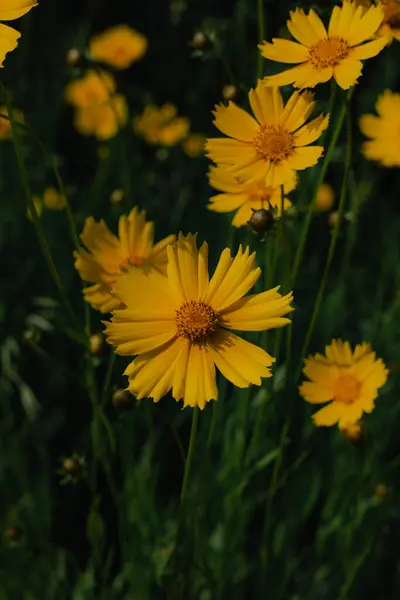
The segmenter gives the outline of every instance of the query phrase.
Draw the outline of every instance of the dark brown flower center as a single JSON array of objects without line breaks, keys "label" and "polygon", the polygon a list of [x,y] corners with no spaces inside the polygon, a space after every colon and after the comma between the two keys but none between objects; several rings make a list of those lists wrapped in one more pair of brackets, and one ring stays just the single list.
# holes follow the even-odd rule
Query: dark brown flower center
[{"label": "dark brown flower center", "polygon": [[254,139],[254,142],[258,155],[265,160],[268,160],[276,164],[278,164],[293,154],[294,150],[294,138],[292,134],[280,126],[270,125],[261,125],[259,131]]},{"label": "dark brown flower center", "polygon": [[219,315],[210,305],[204,302],[192,301],[183,304],[176,312],[175,318],[178,335],[186,338],[195,343],[203,343],[217,331],[219,324]]},{"label": "dark brown flower center", "polygon": [[330,37],[321,40],[309,49],[309,60],[315,68],[334,67],[342,60],[348,56],[349,52],[349,47],[347,42],[341,38],[337,37]]}]

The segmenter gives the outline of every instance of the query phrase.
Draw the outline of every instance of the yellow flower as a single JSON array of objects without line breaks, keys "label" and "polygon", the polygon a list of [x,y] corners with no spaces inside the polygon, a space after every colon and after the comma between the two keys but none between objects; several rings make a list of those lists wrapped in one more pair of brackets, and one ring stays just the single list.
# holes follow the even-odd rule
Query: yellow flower
[{"label": "yellow flower", "polygon": [[383,10],[379,7],[372,7],[366,10],[350,0],[343,0],[343,7],[333,6],[328,31],[315,11],[311,9],[307,15],[301,8],[291,12],[287,25],[290,32],[297,42],[276,38],[271,43],[265,42],[259,45],[262,54],[265,58],[284,63],[296,63],[297,66],[276,75],[267,77],[263,80],[270,86],[292,84],[298,88],[313,87],[334,77],[338,85],[345,90],[356,84],[362,70],[362,60],[376,56],[389,41],[384,37],[364,43],[376,34],[383,20]]},{"label": "yellow flower", "polygon": [[[42,202],[40,198],[34,195],[33,200],[33,201],[37,216],[39,216],[40,217],[43,210],[43,207]],[[28,207],[26,212],[27,218],[31,221],[33,221],[33,216],[31,211],[29,207]]]},{"label": "yellow flower", "polygon": [[362,148],[362,152],[367,159],[375,160],[386,167],[400,166],[400,94],[387,90],[383,94],[379,96],[376,105],[378,116],[368,114],[364,115],[360,118],[360,129],[370,140],[363,143]]},{"label": "yellow flower", "polygon": [[260,294],[245,296],[261,275],[261,270],[255,266],[255,254],[249,255],[248,247],[243,253],[242,247],[233,259],[229,248],[223,251],[213,277],[209,280],[207,242],[197,249],[196,236],[180,234],[177,242],[167,248],[168,258],[167,278],[153,272],[132,270],[118,278],[114,291],[125,306],[122,310],[116,310],[106,330],[109,343],[116,345],[118,354],[129,356],[138,355],[125,371],[129,378],[128,389],[140,399],[150,397],[157,401],[172,389],[172,395],[177,401],[183,398],[184,406],[199,406],[202,410],[208,401],[218,398],[215,367],[237,387],[246,388],[251,384],[261,385],[263,377],[271,377],[270,366],[275,360],[262,349],[237,336],[230,330],[257,331],[284,326],[290,321],[282,316],[291,311],[292,294],[281,297],[276,288]]},{"label": "yellow flower", "polygon": [[64,209],[66,204],[65,197],[60,194],[54,187],[49,187],[44,190],[43,196],[43,204],[45,208],[52,210],[60,210]]},{"label": "yellow flower", "polygon": [[[232,226],[239,227],[247,224],[253,215],[253,211],[264,209],[269,210],[270,206],[276,210],[276,215],[281,217],[281,187],[267,187],[262,183],[245,184],[238,181],[232,174],[221,168],[215,167],[211,167],[209,173],[209,182],[211,186],[222,192],[210,198],[210,204],[206,207],[213,211],[222,213],[237,210],[232,222]],[[284,185],[284,192],[288,193],[296,187],[297,181],[295,173],[291,179]],[[284,210],[292,205],[288,198],[284,197]]]},{"label": "yellow flower", "polygon": [[339,426],[340,432],[345,439],[351,444],[356,445],[360,445],[364,442],[365,438],[365,432],[363,424],[360,420],[355,423],[346,423]]},{"label": "yellow flower", "polygon": [[161,108],[151,105],[146,106],[144,112],[139,116],[134,119],[133,124],[134,130],[142,136],[149,144],[156,145],[174,146],[183,140],[188,134],[190,127],[190,121],[185,117],[177,117],[177,110],[175,106],[171,104],[164,104]]},{"label": "yellow flower", "polygon": [[67,101],[75,107],[84,109],[100,103],[108,101],[115,92],[116,88],[115,81],[111,74],[104,71],[88,71],[83,77],[71,82],[66,86],[65,93]]},{"label": "yellow flower", "polygon": [[128,216],[121,216],[119,220],[119,237],[115,236],[109,229],[102,219],[99,224],[91,217],[87,218],[80,238],[85,247],[78,252],[74,252],[75,266],[83,280],[96,284],[84,289],[84,298],[94,308],[103,312],[108,312],[120,305],[119,301],[111,292],[118,275],[125,269],[132,265],[146,271],[156,270],[160,273],[165,274],[166,268],[166,246],[174,241],[175,236],[171,235],[154,245],[154,226],[153,222],[146,221],[145,211],[140,211],[135,207]]},{"label": "yellow flower", "polygon": [[318,189],[315,205],[315,210],[321,212],[330,211],[334,205],[335,197],[334,191],[330,185],[323,183]]},{"label": "yellow flower", "polygon": [[361,417],[364,412],[371,413],[374,407],[374,401],[378,394],[378,389],[386,383],[388,371],[381,359],[377,359],[369,344],[365,342],[357,346],[353,352],[348,342],[340,340],[334,340],[325,349],[326,357],[320,354],[306,358],[303,373],[311,380],[302,383],[299,389],[301,395],[307,402],[315,404],[330,403],[312,416],[317,426],[329,426],[339,423],[340,427],[356,423]]},{"label": "yellow flower", "polygon": [[127,25],[122,24],[113,27],[103,32],[92,37],[89,47],[91,58],[95,61],[99,61],[107,64],[117,69],[125,69],[131,66],[131,64],[141,59],[147,49],[147,39],[142,35]]},{"label": "yellow flower", "polygon": [[77,131],[83,135],[95,135],[99,141],[105,141],[114,137],[118,132],[128,122],[128,107],[125,97],[119,94],[114,94],[108,101],[94,104],[85,108],[77,108],[74,117],[74,124]]},{"label": "yellow flower", "polygon": [[378,31],[378,35],[387,35],[391,42],[394,39],[400,41],[400,4],[398,0],[381,0],[378,4],[382,9],[384,13],[384,16],[382,24]]},{"label": "yellow flower", "polygon": [[[9,119],[9,115],[7,106],[0,106],[0,115],[4,115],[5,119],[0,116],[0,140],[12,140],[12,130],[11,125]],[[23,124],[24,122],[24,116],[21,110],[15,109],[13,112],[13,117],[15,122]]]},{"label": "yellow flower", "polygon": [[[0,7],[0,21],[9,21],[17,19],[21,17],[31,10],[35,6],[37,6],[37,2],[33,2],[32,0],[2,0]],[[0,22],[0,67],[2,67],[7,53],[15,49],[18,44],[18,39],[22,36],[19,32],[12,28]]]},{"label": "yellow flower", "polygon": [[291,180],[295,171],[305,169],[316,164],[323,151],[323,146],[309,146],[317,140],[328,125],[329,117],[320,115],[305,125],[315,106],[312,92],[294,92],[285,106],[279,88],[269,88],[259,81],[257,87],[249,91],[249,101],[256,120],[231,101],[228,106],[216,106],[214,123],[218,129],[230,138],[211,138],[206,142],[207,156],[220,166],[227,170],[244,183],[263,182],[266,187],[277,187]]},{"label": "yellow flower", "polygon": [[199,156],[204,155],[205,136],[202,134],[192,133],[183,141],[182,146],[185,154],[191,158],[194,158]]}]

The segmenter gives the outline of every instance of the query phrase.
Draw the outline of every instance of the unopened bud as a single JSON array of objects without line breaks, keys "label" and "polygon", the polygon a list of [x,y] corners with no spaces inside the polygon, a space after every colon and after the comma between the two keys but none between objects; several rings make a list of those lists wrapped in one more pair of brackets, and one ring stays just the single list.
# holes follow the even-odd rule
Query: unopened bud
[{"label": "unopened bud", "polygon": [[208,37],[201,31],[197,31],[193,36],[193,37],[191,41],[191,45],[198,50],[203,50],[209,45],[210,41]]},{"label": "unopened bud", "polygon": [[227,101],[231,101],[237,98],[239,91],[237,87],[232,84],[228,84],[223,87],[222,91],[222,95],[223,99]]},{"label": "unopened bud", "polygon": [[100,355],[104,353],[105,347],[105,342],[103,334],[99,332],[90,336],[89,343],[90,353],[93,355]]},{"label": "unopened bud", "polygon": [[136,403],[136,397],[127,390],[121,389],[117,389],[113,394],[112,398],[113,406],[119,410],[127,411],[133,409]]},{"label": "unopened bud", "polygon": [[21,539],[24,533],[21,527],[14,525],[10,526],[8,526],[3,532],[3,537],[6,542],[10,544],[14,544],[19,542]]},{"label": "unopened bud", "polygon": [[375,488],[374,493],[375,498],[382,500],[384,499],[388,496],[389,492],[389,488],[386,484],[380,483],[378,484],[377,484]]},{"label": "unopened bud", "polygon": [[80,471],[81,470],[81,466],[77,458],[73,457],[67,457],[69,458],[65,458],[62,462],[62,470],[66,473],[72,475],[77,475]]},{"label": "unopened bud", "polygon": [[79,66],[81,64],[83,57],[81,52],[76,48],[72,48],[70,49],[69,49],[66,55],[66,62],[68,66],[75,67]]},{"label": "unopened bud", "polygon": [[248,220],[248,224],[257,234],[266,233],[273,228],[275,223],[275,219],[273,213],[269,210],[261,208],[256,210],[252,209],[253,213],[249,221]]},{"label": "unopened bud", "polygon": [[110,202],[113,204],[119,204],[123,201],[125,196],[124,191],[123,189],[115,189],[112,193],[110,197]]}]

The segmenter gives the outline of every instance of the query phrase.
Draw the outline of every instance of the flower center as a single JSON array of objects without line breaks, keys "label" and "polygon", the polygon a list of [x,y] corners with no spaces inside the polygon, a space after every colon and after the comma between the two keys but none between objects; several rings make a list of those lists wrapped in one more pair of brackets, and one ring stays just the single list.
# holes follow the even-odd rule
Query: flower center
[{"label": "flower center", "polygon": [[132,257],[128,257],[123,260],[124,261],[119,264],[120,270],[127,269],[132,265],[135,266],[139,266],[143,264],[143,258],[141,257],[134,256]]},{"label": "flower center", "polygon": [[261,125],[259,131],[254,139],[255,148],[259,156],[265,160],[268,160],[276,164],[277,164],[286,159],[294,152],[294,138],[291,133],[279,126],[271,125]]},{"label": "flower center", "polygon": [[329,37],[326,39],[321,40],[309,49],[309,59],[313,66],[318,69],[326,67],[334,67],[342,60],[348,56],[349,51],[349,47],[347,42],[341,38],[337,37]]},{"label": "flower center", "polygon": [[346,404],[350,404],[358,399],[361,386],[361,384],[353,375],[349,374],[345,374],[340,376],[337,381],[335,388],[335,400]]},{"label": "flower center", "polygon": [[178,335],[186,338],[195,343],[203,343],[217,331],[219,323],[219,315],[211,306],[204,302],[190,301],[182,305],[176,312],[175,318]]}]

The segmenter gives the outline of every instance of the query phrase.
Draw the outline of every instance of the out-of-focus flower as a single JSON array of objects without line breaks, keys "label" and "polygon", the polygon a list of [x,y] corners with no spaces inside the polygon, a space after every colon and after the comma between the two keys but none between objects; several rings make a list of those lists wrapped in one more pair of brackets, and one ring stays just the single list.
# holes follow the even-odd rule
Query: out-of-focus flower
[{"label": "out-of-focus flower", "polygon": [[332,187],[328,184],[323,183],[318,189],[317,194],[315,205],[315,211],[323,212],[331,210],[334,204],[335,199],[335,195]]},{"label": "out-of-focus flower", "polygon": [[104,71],[98,71],[90,70],[81,78],[70,82],[65,89],[65,96],[67,101],[75,107],[85,109],[97,104],[101,104],[109,100],[116,90],[116,84],[112,75]]},{"label": "out-of-focus flower", "polygon": [[[226,212],[237,211],[231,224],[236,227],[240,227],[249,223],[254,211],[265,209],[274,208],[277,216],[281,216],[281,187],[267,187],[262,182],[246,184],[239,182],[231,173],[224,169],[216,167],[210,167],[209,174],[209,179],[210,185],[222,192],[210,198],[210,204],[206,207],[213,211],[222,213]],[[285,194],[290,193],[296,186],[297,182],[297,178],[294,173],[290,180],[285,184],[284,189]],[[284,210],[291,206],[290,200],[285,195],[284,200]]]},{"label": "out-of-focus flower", "polygon": [[51,210],[61,210],[65,208],[66,201],[65,197],[61,194],[53,187],[49,187],[45,189],[43,194],[42,201],[45,208]]},{"label": "out-of-focus flower", "polygon": [[[41,215],[43,210],[43,206],[41,198],[37,196],[33,196],[33,201],[37,216]],[[27,218],[31,221],[33,221],[33,216],[29,207],[28,207],[26,212]]]},{"label": "out-of-focus flower", "polygon": [[133,120],[133,124],[134,130],[142,136],[149,144],[156,145],[174,146],[183,140],[188,134],[190,127],[190,121],[185,117],[177,117],[177,108],[172,104],[168,103],[159,108],[153,105],[149,105],[145,107],[144,112]]},{"label": "out-of-focus flower", "polygon": [[360,445],[364,442],[365,436],[365,430],[362,422],[360,421],[354,423],[349,423],[343,424],[339,426],[340,432],[345,439],[351,444],[356,446]]},{"label": "out-of-focus flower", "polygon": [[326,356],[319,354],[308,357],[305,361],[303,372],[310,381],[303,382],[299,389],[301,396],[308,402],[314,404],[330,403],[312,415],[316,426],[331,426],[338,423],[340,427],[347,426],[358,422],[364,412],[369,414],[374,408],[374,402],[378,394],[378,389],[386,383],[389,372],[381,359],[377,359],[370,345],[365,342],[356,346],[353,352],[349,344],[340,340],[334,340],[325,349]]},{"label": "out-of-focus flower", "polygon": [[115,204],[115,205],[119,204],[124,201],[125,195],[124,190],[118,188],[113,191],[110,197],[110,200],[111,204]]},{"label": "out-of-focus flower", "polygon": [[121,272],[132,266],[146,271],[156,270],[164,275],[166,271],[166,264],[167,260],[166,247],[174,241],[175,235],[170,235],[154,245],[154,223],[146,220],[145,210],[140,212],[136,206],[128,216],[122,215],[119,220],[119,237],[115,236],[109,229],[102,219],[98,224],[91,216],[86,220],[83,232],[80,237],[85,248],[74,252],[75,266],[83,280],[95,284],[83,290],[85,300],[90,303],[93,308],[103,312],[109,312],[120,305],[120,301],[112,292],[116,279]]},{"label": "out-of-focus flower", "polygon": [[[0,7],[0,21],[11,21],[20,18],[38,4],[38,3],[31,0],[2,0]],[[21,36],[21,34],[13,28],[12,28],[0,22],[0,67],[2,67],[7,53],[12,51],[18,46],[18,40]]]},{"label": "out-of-focus flower", "polygon": [[323,151],[323,146],[310,145],[317,140],[328,125],[329,116],[320,115],[306,123],[315,106],[314,95],[309,92],[294,92],[285,106],[279,88],[266,87],[260,80],[256,88],[249,91],[249,100],[255,119],[231,101],[228,106],[216,105],[214,125],[228,138],[210,138],[206,144],[207,156],[219,166],[225,169],[243,183],[261,182],[267,187],[276,187],[292,180],[295,171],[308,168],[316,164]]},{"label": "out-of-focus flower", "polygon": [[206,137],[202,134],[196,133],[192,133],[182,142],[182,147],[186,155],[192,158],[198,157],[199,156],[204,155],[205,141]]},{"label": "out-of-focus flower", "polygon": [[172,389],[172,396],[177,400],[183,399],[184,405],[203,409],[208,401],[218,398],[215,366],[234,385],[241,388],[262,384],[262,378],[272,376],[269,368],[275,360],[261,348],[244,340],[230,330],[259,331],[284,326],[291,321],[284,316],[291,311],[292,293],[281,297],[276,288],[263,293],[245,296],[262,274],[255,264],[255,255],[241,248],[233,259],[229,248],[224,249],[211,281],[208,272],[208,247],[205,243],[197,250],[196,236],[179,234],[178,242],[167,247],[168,259],[167,278],[154,270],[148,273],[134,268],[117,279],[114,291],[124,308],[115,311],[106,331],[109,343],[116,345],[116,353],[127,356],[137,356],[124,372],[129,377],[129,390],[140,399],[148,397],[157,401]]},{"label": "out-of-focus flower", "polygon": [[380,484],[377,484],[374,491],[374,495],[376,499],[382,500],[386,498],[388,496],[389,492],[389,488],[386,484],[382,483],[378,483]]},{"label": "out-of-focus flower", "polygon": [[118,132],[128,122],[128,107],[125,97],[119,94],[115,94],[106,102],[94,104],[85,108],[77,109],[74,116],[74,124],[77,131],[83,135],[89,136],[94,135],[100,141],[105,141],[114,137]]},{"label": "out-of-focus flower", "polygon": [[400,2],[397,0],[381,0],[377,3],[382,9],[384,13],[384,16],[382,24],[378,32],[379,35],[383,35],[387,36],[391,41],[394,39],[400,41]]},{"label": "out-of-focus flower", "polygon": [[[12,130],[7,106],[0,106],[0,140],[12,140]],[[17,109],[13,109],[13,118],[16,123],[24,124],[24,116],[21,110]]]},{"label": "out-of-focus flower", "polygon": [[364,115],[360,118],[360,129],[370,140],[363,143],[362,148],[362,152],[367,159],[378,161],[382,165],[386,167],[400,167],[400,94],[387,90],[383,94],[379,96],[376,105],[378,116],[368,114]]},{"label": "out-of-focus flower", "polygon": [[276,75],[265,77],[264,81],[267,85],[280,86],[291,84],[298,88],[314,87],[318,84],[328,81],[333,77],[341,88],[348,89],[356,84],[362,72],[362,60],[376,56],[389,41],[385,36],[369,41],[377,32],[381,25],[384,17],[383,10],[378,6],[366,9],[364,14],[352,0],[343,0],[343,6],[333,6],[328,31],[316,12],[312,8],[307,15],[301,8],[291,12],[287,25],[289,31],[297,41],[293,41],[277,38],[273,39],[272,43],[264,42],[259,46],[262,55],[267,59],[290,64],[296,63],[296,66]]},{"label": "out-of-focus flower", "polygon": [[90,40],[89,49],[90,55],[92,60],[104,63],[121,70],[128,68],[135,62],[141,59],[147,50],[148,44],[146,37],[139,33],[129,26],[125,24],[121,24],[113,27],[99,34],[94,35]]}]

